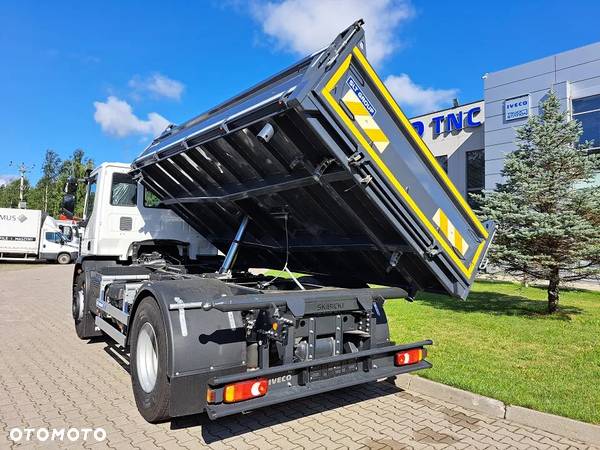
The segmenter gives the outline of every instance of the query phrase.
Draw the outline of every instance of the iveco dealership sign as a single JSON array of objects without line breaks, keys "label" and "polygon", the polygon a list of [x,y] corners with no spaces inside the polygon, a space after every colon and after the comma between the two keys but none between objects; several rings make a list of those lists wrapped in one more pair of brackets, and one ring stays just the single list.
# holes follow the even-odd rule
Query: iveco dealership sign
[{"label": "iveco dealership sign", "polygon": [[505,100],[504,103],[505,120],[507,121],[519,119],[524,118],[529,116],[530,104],[530,98],[529,94]]}]

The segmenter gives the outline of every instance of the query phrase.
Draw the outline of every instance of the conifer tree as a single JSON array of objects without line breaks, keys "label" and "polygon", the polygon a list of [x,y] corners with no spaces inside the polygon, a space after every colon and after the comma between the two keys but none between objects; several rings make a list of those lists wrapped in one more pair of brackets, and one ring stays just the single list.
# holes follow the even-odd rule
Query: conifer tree
[{"label": "conifer tree", "polygon": [[481,214],[498,222],[498,230],[490,254],[490,260],[510,273],[523,275],[528,279],[548,281],[548,313],[554,313],[559,307],[559,287],[562,283],[584,279],[600,273],[600,156],[589,149],[593,146],[600,146],[600,142],[579,144],[582,128],[578,121],[570,120],[568,112],[561,112],[560,101],[552,90],[540,105],[540,113],[529,118],[526,124],[517,129],[517,150],[507,155],[503,172],[503,182],[497,186],[497,190],[478,197],[481,204]]}]

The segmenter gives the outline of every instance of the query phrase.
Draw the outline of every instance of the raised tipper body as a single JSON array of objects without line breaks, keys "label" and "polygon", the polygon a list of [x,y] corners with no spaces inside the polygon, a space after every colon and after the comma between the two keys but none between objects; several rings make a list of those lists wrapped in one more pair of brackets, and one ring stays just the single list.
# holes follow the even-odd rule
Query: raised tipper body
[{"label": "raised tipper body", "polygon": [[[119,242],[127,251],[125,257],[87,254],[77,264],[74,279],[73,311],[78,335],[85,338],[104,333],[131,350],[131,377],[139,412],[150,422],[203,411],[213,418],[430,367],[425,355],[429,340],[398,344],[391,341],[384,306],[386,299],[413,298],[420,291],[444,292],[465,299],[495,231],[492,223],[482,224],[439,166],[366,59],[364,34],[361,20],[344,31],[327,47],[232,99],[179,126],[170,127],[133,162],[129,182],[138,184],[138,196],[151,192],[157,199],[152,205],[170,209],[221,252],[217,255],[193,254],[192,234],[162,235],[160,226],[142,242]],[[104,228],[88,224],[102,245]],[[277,271],[259,275],[253,268],[269,268]],[[102,195],[95,195],[96,211]]]}]

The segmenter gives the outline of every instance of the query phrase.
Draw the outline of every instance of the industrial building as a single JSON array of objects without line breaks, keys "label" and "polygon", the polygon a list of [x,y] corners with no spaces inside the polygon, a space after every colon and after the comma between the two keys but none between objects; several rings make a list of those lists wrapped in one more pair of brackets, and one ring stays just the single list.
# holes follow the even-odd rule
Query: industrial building
[{"label": "industrial building", "polygon": [[483,189],[492,190],[501,179],[501,172],[506,155],[516,149],[515,138],[515,129],[526,122],[530,115],[538,113],[539,105],[551,89],[555,91],[561,102],[563,109],[569,111],[573,119],[581,121],[584,131],[581,141],[590,140],[600,148],[600,42],[501,70],[485,74],[483,78],[483,100],[416,117],[410,120],[463,195],[479,192]]}]

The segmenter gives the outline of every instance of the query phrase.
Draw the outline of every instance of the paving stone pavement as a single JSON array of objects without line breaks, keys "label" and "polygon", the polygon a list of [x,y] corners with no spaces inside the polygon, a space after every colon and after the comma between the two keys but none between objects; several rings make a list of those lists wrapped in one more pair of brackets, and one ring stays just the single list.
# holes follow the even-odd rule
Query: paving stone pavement
[{"label": "paving stone pavement", "polygon": [[[75,448],[160,449],[240,449],[303,448],[310,449],[363,448],[382,449],[437,448],[564,449],[593,447],[557,435],[504,420],[492,419],[454,405],[421,395],[412,394],[385,382],[363,385],[215,421],[211,421],[203,415],[192,416],[157,425],[147,424],[136,410],[129,378],[127,355],[105,340],[81,341],[75,336],[70,311],[70,280],[72,267],[49,265],[31,269],[0,272],[0,448],[45,448],[68,447]],[[9,439],[10,431],[16,427],[22,430],[29,427],[58,429],[103,427],[107,439],[97,442],[92,436],[72,442],[67,439],[41,442],[35,440],[14,442]]]}]

